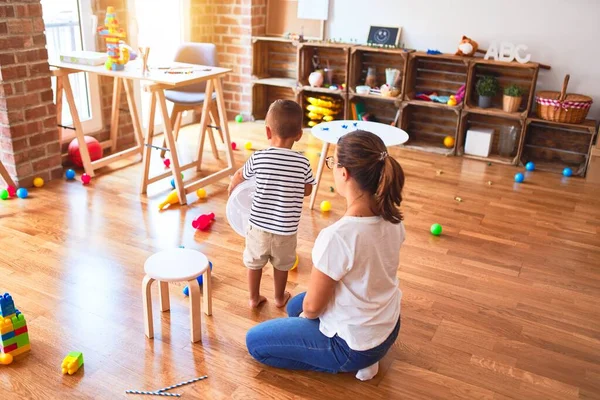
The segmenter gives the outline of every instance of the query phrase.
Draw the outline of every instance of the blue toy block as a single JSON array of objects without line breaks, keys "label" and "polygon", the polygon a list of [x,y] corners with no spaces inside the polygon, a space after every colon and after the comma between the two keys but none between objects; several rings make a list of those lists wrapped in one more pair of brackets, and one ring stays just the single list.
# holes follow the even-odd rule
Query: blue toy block
[{"label": "blue toy block", "polygon": [[0,316],[1,316],[5,317],[15,313],[16,311],[15,309],[13,300],[11,296],[7,293],[3,294],[5,295],[0,296]]},{"label": "blue toy block", "polygon": [[9,339],[10,339],[15,336],[15,334],[14,329],[13,331],[6,333],[1,336],[1,338],[0,342],[3,342]]}]

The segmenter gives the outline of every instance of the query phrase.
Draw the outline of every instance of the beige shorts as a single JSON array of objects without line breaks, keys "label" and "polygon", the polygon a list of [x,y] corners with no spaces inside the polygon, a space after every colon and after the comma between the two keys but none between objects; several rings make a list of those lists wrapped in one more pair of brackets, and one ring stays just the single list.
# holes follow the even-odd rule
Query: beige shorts
[{"label": "beige shorts", "polygon": [[262,269],[269,261],[275,269],[282,271],[287,271],[291,270],[296,260],[297,234],[289,235],[279,235],[263,231],[251,225],[248,228],[246,236],[246,246],[243,255],[243,262],[246,267],[252,269]]}]

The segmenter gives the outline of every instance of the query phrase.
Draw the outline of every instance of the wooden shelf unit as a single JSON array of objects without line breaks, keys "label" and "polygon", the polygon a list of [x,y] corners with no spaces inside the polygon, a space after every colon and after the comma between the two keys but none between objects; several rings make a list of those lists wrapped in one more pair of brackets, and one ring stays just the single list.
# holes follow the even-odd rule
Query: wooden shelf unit
[{"label": "wooden shelf unit", "polygon": [[257,120],[264,120],[269,107],[271,103],[278,99],[287,99],[299,102],[299,94],[294,88],[283,86],[277,86],[255,82],[252,86],[252,95],[253,99],[252,104],[252,115]]},{"label": "wooden shelf unit", "polygon": [[252,37],[252,43],[253,49],[252,76],[253,80],[271,80],[275,86],[279,80],[281,80],[281,86],[290,86],[292,81],[296,87],[297,75],[297,46],[290,40],[272,37]]},{"label": "wooden shelf unit", "polygon": [[530,161],[534,162],[537,170],[561,173],[565,167],[571,167],[574,176],[585,177],[591,154],[597,129],[597,123],[593,120],[587,120],[581,124],[559,123],[533,117],[527,118],[524,144],[520,160],[523,165]]},{"label": "wooden shelf unit", "polygon": [[355,90],[356,86],[364,85],[369,68],[374,68],[376,73],[378,87],[386,83],[386,68],[395,68],[399,70],[399,75],[394,85],[400,91],[397,97],[387,97],[376,95],[360,95],[369,101],[371,98],[384,99],[388,101],[401,100],[402,98],[408,53],[401,49],[382,49],[365,46],[356,46],[351,48],[348,84],[348,92],[352,95],[357,95]]},{"label": "wooden shelf unit", "polygon": [[353,114],[351,108],[353,103],[360,102],[364,105],[365,110],[374,117],[376,118],[377,122],[398,126],[399,120],[399,104],[392,98],[388,98],[380,96],[370,95],[364,96],[353,94],[355,95],[349,94],[348,109],[346,114],[349,119],[352,119]]},{"label": "wooden shelf unit", "polygon": [[[299,44],[297,60],[298,60],[298,72],[297,79],[302,89],[326,94],[347,95],[347,90],[341,88],[343,84],[347,84],[350,52],[351,45],[321,42],[305,42]],[[308,80],[309,75],[314,71],[313,64],[313,59],[314,55],[318,57],[321,68],[329,68],[333,69],[332,83],[338,86],[338,90],[333,91],[325,87],[316,88],[309,85]]]},{"label": "wooden shelf unit", "polygon": [[[457,141],[456,136],[460,120],[461,111],[455,107],[431,107],[429,102],[403,102],[400,106],[401,114],[399,127],[409,134],[409,141],[402,147],[448,155],[454,154]],[[455,146],[452,148],[446,148],[443,143],[445,136],[450,136],[455,139]]]},{"label": "wooden shelf unit", "polygon": [[[510,63],[492,60],[487,60],[474,58],[470,63],[465,98],[465,109],[469,111],[474,111],[487,115],[511,118],[519,118],[524,120],[529,114],[532,106],[539,69],[539,64],[531,62],[523,64],[514,61]],[[500,90],[498,94],[492,98],[492,107],[484,109],[477,106],[478,102],[478,96],[476,92],[476,83],[484,75],[490,75],[497,78],[500,86]],[[504,87],[515,84],[522,88],[524,92],[522,102],[518,112],[509,113],[502,110],[503,94]]]}]

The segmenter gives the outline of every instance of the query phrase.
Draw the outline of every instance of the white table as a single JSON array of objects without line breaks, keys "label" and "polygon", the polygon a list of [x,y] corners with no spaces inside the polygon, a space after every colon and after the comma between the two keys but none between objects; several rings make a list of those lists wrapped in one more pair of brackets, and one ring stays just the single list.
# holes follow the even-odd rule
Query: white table
[{"label": "white table", "polygon": [[385,124],[367,121],[343,120],[339,120],[318,124],[311,129],[312,135],[323,141],[323,145],[316,175],[316,184],[311,196],[309,207],[313,209],[325,163],[330,145],[336,144],[341,137],[348,133],[358,130],[362,130],[370,132],[380,137],[387,147],[398,145],[405,143],[409,138],[408,134],[403,130],[393,126]]}]

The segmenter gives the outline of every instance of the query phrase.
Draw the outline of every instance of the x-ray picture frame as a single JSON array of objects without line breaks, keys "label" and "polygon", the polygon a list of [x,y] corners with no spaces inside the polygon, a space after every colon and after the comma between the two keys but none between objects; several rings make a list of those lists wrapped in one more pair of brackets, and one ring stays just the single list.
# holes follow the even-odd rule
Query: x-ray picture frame
[{"label": "x-ray picture frame", "polygon": [[369,32],[367,43],[372,44],[378,46],[384,46],[389,45],[394,46],[398,46],[401,34],[402,28],[400,27],[391,27],[371,26]]}]

